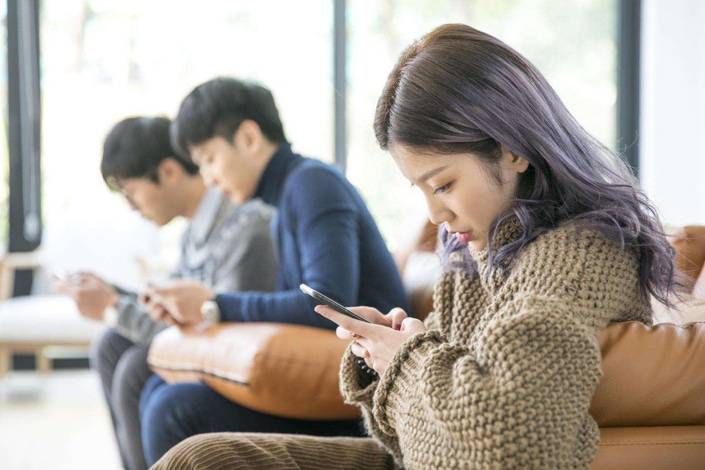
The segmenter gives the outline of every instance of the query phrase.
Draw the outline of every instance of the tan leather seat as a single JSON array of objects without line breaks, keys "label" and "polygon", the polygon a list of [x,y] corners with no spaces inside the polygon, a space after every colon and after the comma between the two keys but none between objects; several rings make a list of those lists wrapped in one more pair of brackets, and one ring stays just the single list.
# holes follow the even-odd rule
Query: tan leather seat
[{"label": "tan leather seat", "polygon": [[626,322],[608,326],[600,336],[603,377],[595,393],[590,411],[600,427],[601,441],[592,469],[705,469],[705,344],[705,323],[694,323],[687,325],[660,324],[650,327],[637,322]]}]

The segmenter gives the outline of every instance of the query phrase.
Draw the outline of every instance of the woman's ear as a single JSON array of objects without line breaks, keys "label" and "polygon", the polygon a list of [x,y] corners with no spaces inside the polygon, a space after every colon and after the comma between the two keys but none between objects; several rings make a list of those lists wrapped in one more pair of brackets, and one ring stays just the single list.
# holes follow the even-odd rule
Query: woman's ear
[{"label": "woman's ear", "polygon": [[518,173],[523,173],[527,170],[529,166],[529,162],[524,158],[514,153],[502,145],[501,147],[503,158],[504,163],[508,165],[512,170]]},{"label": "woman's ear", "polygon": [[513,153],[511,153],[512,157],[513,157],[512,162],[512,164],[517,173],[523,173],[527,170],[529,166],[529,161]]}]

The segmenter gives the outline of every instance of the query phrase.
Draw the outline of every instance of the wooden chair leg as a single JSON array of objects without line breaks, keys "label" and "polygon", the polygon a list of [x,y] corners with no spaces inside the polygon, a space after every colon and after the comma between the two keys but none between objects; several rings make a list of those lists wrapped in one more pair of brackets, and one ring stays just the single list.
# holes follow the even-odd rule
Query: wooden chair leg
[{"label": "wooden chair leg", "polygon": [[42,374],[47,374],[50,372],[52,365],[51,360],[45,353],[44,348],[38,348],[35,353],[36,367],[37,371]]},{"label": "wooden chair leg", "polygon": [[12,364],[11,365],[12,357],[12,351],[5,347],[0,346],[0,377],[4,376],[8,372],[11,370]]}]

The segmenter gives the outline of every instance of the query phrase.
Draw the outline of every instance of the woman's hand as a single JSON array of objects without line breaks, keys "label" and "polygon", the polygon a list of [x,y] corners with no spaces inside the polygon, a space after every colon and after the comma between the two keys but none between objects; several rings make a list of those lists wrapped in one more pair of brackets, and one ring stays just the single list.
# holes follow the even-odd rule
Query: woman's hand
[{"label": "woman's hand", "polygon": [[386,315],[371,307],[354,307],[349,309],[368,320],[372,323],[365,323],[342,314],[325,305],[317,305],[314,310],[318,313],[339,325],[336,331],[337,337],[347,340],[355,340],[351,350],[355,355],[364,359],[368,366],[375,370],[379,375],[383,375],[396,352],[407,339],[415,334],[426,331],[425,325],[419,320],[410,317],[400,308],[393,309]]}]

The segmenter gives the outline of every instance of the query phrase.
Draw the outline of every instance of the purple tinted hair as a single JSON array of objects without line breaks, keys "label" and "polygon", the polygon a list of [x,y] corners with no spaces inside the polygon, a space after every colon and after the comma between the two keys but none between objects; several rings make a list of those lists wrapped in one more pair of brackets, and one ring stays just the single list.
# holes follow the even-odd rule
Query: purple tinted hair
[{"label": "purple tinted hair", "polygon": [[[377,106],[374,126],[377,140],[383,150],[397,144],[422,152],[449,154],[472,153],[482,161],[500,185],[497,168],[502,146],[529,161],[529,169],[521,175],[513,212],[494,221],[490,236],[505,218],[517,216],[525,232],[519,240],[495,250],[489,243],[489,258],[492,269],[510,269],[523,247],[545,232],[568,222],[578,222],[581,229],[596,230],[639,254],[641,295],[647,301],[649,294],[670,306],[670,294],[680,287],[674,265],[675,249],[667,242],[655,207],[639,189],[637,181],[623,161],[580,126],[542,75],[528,60],[499,40],[467,25],[450,24],[439,27],[409,46],[403,53],[390,74]],[[447,234],[443,237],[446,255],[466,247]],[[477,269],[467,255],[465,268],[475,275]]]}]

